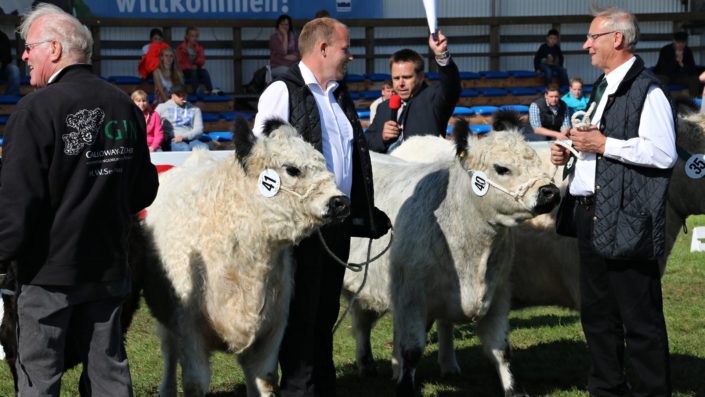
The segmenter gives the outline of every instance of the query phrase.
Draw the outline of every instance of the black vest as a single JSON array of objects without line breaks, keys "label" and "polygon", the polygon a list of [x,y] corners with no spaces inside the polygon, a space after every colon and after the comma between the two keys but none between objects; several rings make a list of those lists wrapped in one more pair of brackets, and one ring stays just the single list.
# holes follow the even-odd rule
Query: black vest
[{"label": "black vest", "polygon": [[[354,223],[356,219],[373,219],[373,196],[374,197],[371,162],[366,142],[354,103],[344,83],[340,84],[334,92],[334,97],[353,127],[353,178],[351,191],[352,213],[350,218]],[[299,66],[295,64],[280,78],[287,86],[289,97],[289,123],[293,125],[306,141],[312,144],[318,151],[322,153],[322,133],[320,117],[314,96],[303,80]]]},{"label": "black vest", "polygon": [[558,112],[554,115],[546,101],[544,96],[533,102],[539,107],[540,115],[541,127],[560,132],[563,124],[567,109],[566,103],[559,99],[558,104]]},{"label": "black vest", "polygon": [[[668,186],[672,170],[629,165],[598,154],[596,164],[595,199],[595,217],[592,239],[593,245],[597,252],[607,258],[635,258],[654,259],[664,255],[665,213]],[[636,61],[620,84],[616,92],[608,97],[606,106],[600,122],[600,129],[605,136],[623,140],[637,137],[641,116],[649,86],[654,85],[660,86],[660,81],[654,74],[644,68],[644,63],[638,56]],[[667,90],[663,90],[669,101],[675,124],[677,117]],[[600,76],[595,84],[604,77]]]}]

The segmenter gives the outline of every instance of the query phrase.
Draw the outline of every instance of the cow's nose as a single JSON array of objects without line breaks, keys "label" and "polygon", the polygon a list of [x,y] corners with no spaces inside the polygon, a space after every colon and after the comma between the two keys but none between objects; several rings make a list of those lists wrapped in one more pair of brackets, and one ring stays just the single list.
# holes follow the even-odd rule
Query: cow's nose
[{"label": "cow's nose", "polygon": [[560,201],[560,190],[553,184],[549,184],[540,187],[538,192],[538,196],[535,208],[534,207],[535,212],[542,214],[550,212]]},{"label": "cow's nose", "polygon": [[330,199],[328,205],[328,216],[336,220],[342,220],[346,218],[350,213],[350,209],[351,201],[347,196],[342,195],[340,196],[335,196]]}]

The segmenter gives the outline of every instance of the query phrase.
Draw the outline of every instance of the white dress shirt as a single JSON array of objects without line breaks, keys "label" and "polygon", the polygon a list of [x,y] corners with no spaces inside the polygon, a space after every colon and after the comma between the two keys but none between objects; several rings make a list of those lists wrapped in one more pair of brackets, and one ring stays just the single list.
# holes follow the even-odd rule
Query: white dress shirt
[{"label": "white dress shirt", "polygon": [[[330,81],[325,91],[320,85],[312,72],[303,62],[299,62],[299,67],[304,81],[312,93],[316,102],[321,122],[322,136],[322,148],[328,170],[334,174],[337,186],[341,191],[349,197],[351,193],[352,179],[352,153],[353,127],[340,106],[336,101],[333,93],[338,86],[338,82]],[[265,121],[273,117],[278,117],[286,121],[289,121],[289,94],[286,84],[281,81],[275,81],[260,95],[253,131],[256,136],[261,136]]]},{"label": "white dress shirt", "polygon": [[[649,87],[640,119],[638,137],[623,140],[607,137],[605,145],[604,156],[627,164],[664,169],[673,167],[678,159],[675,140],[675,127],[670,105],[663,91],[655,85]],[[575,196],[585,196],[595,194],[596,153],[583,153],[583,159],[576,162],[575,171],[572,177],[569,189],[570,193]],[[609,96],[614,93],[636,60],[637,59],[633,57],[605,76],[608,84],[591,121],[593,125],[599,125]]]}]

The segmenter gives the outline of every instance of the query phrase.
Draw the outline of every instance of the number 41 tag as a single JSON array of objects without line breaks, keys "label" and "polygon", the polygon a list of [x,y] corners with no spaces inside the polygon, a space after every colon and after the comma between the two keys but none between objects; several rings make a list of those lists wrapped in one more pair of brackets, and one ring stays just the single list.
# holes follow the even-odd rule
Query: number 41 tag
[{"label": "number 41 tag", "polygon": [[272,197],[276,195],[280,189],[281,184],[279,176],[275,170],[271,169],[266,169],[259,174],[258,183],[258,187],[259,191],[263,196],[268,198]]},{"label": "number 41 tag", "polygon": [[481,171],[473,171],[473,174],[471,178],[471,183],[473,192],[478,196],[482,196],[486,195],[489,190],[489,186],[488,179],[485,173]]}]

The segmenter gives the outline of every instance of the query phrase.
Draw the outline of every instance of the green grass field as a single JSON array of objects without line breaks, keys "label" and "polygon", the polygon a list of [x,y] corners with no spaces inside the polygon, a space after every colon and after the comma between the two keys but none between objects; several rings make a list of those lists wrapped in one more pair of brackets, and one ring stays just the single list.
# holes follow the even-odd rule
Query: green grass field
[{"label": "green grass field", "polygon": [[[585,390],[588,365],[586,347],[576,312],[553,307],[542,307],[513,311],[511,315],[511,328],[512,364],[518,387],[533,396],[588,396]],[[673,251],[664,280],[664,301],[672,358],[672,371],[675,396],[705,396],[705,300],[705,253],[689,253],[691,235],[681,234]],[[424,396],[501,396],[501,388],[498,378],[488,359],[483,355],[472,324],[456,328],[456,342],[459,363],[463,371],[463,376],[447,379],[441,378],[436,363],[436,340],[435,329],[430,333],[428,346],[417,372],[417,380],[422,386]],[[390,380],[391,332],[390,319],[387,315],[373,331],[373,343],[380,373],[376,378],[362,379],[357,376],[354,366],[354,343],[351,337],[347,320],[336,335],[335,358],[338,371],[338,396],[343,397],[370,397],[394,395],[394,386]],[[157,396],[161,375],[161,359],[154,321],[143,304],[126,338],[136,396]],[[211,396],[246,396],[240,368],[232,355],[219,353],[212,356]],[[0,368],[0,396],[10,396],[14,391],[8,367],[3,364]],[[74,369],[65,375],[62,396],[75,396],[78,371]],[[705,216],[688,218],[689,230],[696,225],[705,225]]]}]

